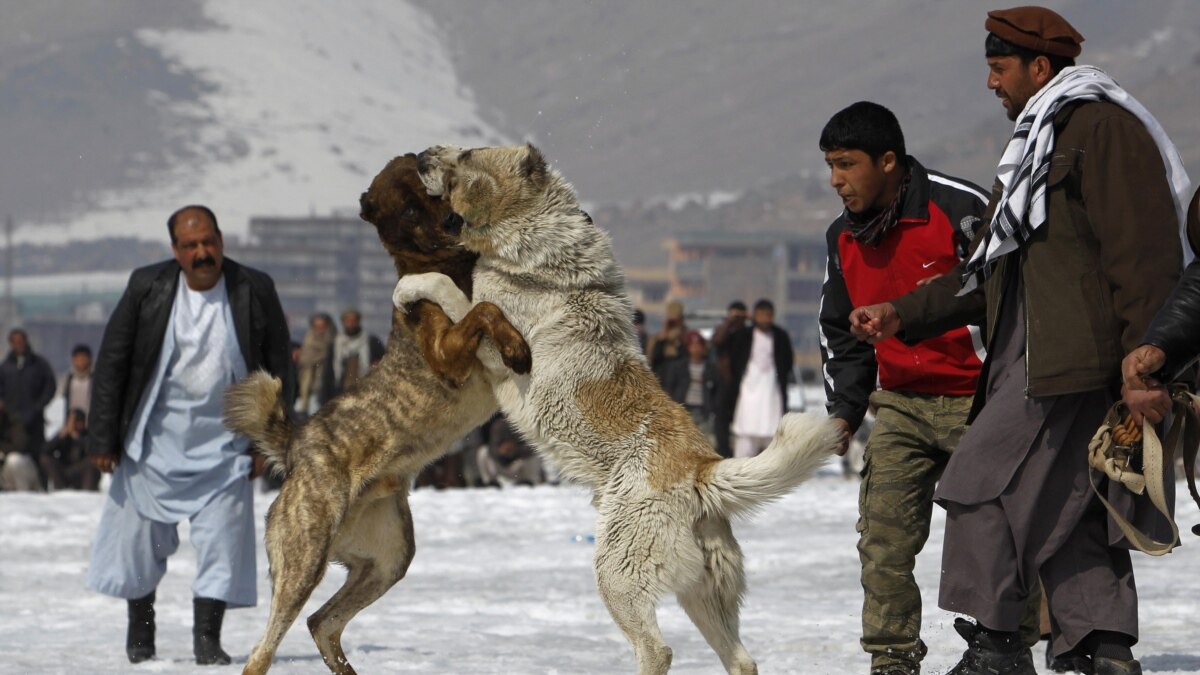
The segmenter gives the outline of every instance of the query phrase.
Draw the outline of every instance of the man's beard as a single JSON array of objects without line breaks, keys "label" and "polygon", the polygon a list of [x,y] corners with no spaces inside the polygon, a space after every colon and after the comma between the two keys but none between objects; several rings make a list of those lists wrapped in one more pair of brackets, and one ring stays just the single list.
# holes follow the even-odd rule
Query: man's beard
[{"label": "man's beard", "polygon": [[362,331],[362,327],[357,327],[353,329],[347,328],[344,329],[345,334],[349,337],[355,337],[359,335]]}]

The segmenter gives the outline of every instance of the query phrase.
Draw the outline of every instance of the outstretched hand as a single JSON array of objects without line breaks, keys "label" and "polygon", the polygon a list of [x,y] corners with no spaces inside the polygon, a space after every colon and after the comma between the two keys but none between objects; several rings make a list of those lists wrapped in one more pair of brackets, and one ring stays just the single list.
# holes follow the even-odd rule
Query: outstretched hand
[{"label": "outstretched hand", "polygon": [[854,308],[850,315],[850,331],[859,340],[874,345],[895,335],[901,328],[900,318],[892,302]]}]

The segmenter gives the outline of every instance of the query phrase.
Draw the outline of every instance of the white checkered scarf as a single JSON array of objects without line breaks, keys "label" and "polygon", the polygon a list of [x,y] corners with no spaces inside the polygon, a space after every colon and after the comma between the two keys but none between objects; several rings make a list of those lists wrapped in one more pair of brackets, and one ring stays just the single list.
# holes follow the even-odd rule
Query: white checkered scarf
[{"label": "white checkered scarf", "polygon": [[1017,121],[1013,135],[1005,149],[996,171],[1003,190],[986,234],[987,240],[978,246],[966,266],[960,295],[970,292],[990,276],[999,258],[1018,249],[1046,219],[1046,184],[1054,142],[1053,120],[1058,111],[1068,102],[1106,100],[1126,109],[1141,121],[1155,141],[1161,154],[1172,191],[1186,265],[1193,256],[1187,242],[1185,216],[1187,203],[1190,196],[1190,182],[1176,149],[1156,119],[1136,100],[1103,71],[1093,66],[1066,67],[1032,97]]}]

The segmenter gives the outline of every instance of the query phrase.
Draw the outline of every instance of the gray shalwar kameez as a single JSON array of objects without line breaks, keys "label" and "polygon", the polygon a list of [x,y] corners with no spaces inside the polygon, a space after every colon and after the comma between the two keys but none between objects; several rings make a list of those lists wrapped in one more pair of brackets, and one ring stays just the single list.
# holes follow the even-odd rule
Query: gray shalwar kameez
[{"label": "gray shalwar kameez", "polygon": [[[934,497],[947,511],[939,605],[944,609],[972,616],[988,629],[1017,632],[1029,589],[1040,575],[1052,615],[1053,650],[1057,655],[1072,649],[1093,630],[1116,631],[1137,638],[1137,600],[1129,550],[1110,545],[1120,539],[1110,535],[1107,513],[1088,487],[1086,447],[1114,399],[1110,391],[1100,390],[1043,398],[1026,398],[1026,320],[1019,266],[1011,264],[990,354],[986,383],[986,401],[950,459]],[[1107,486],[1107,496],[1128,509],[1133,502],[1123,487]]]}]

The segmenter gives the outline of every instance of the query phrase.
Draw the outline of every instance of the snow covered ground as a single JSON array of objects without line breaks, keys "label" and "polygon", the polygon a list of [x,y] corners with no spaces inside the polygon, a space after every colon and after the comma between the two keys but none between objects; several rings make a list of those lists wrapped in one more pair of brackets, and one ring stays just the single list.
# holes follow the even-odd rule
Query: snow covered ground
[{"label": "snow covered ground", "polygon": [[[633,673],[632,652],[597,598],[591,571],[593,513],[586,492],[573,486],[417,493],[412,498],[419,550],[407,578],[348,626],[344,639],[349,657],[360,673],[487,674]],[[197,668],[191,660],[191,586],[195,555],[185,540],[158,592],[158,660],[132,668],[124,658],[125,602],[84,591],[83,578],[103,496],[89,493],[22,494],[0,493],[0,673],[234,673],[236,669]],[[744,640],[764,673],[867,673],[868,660],[858,647],[860,595],[855,529],[857,484],[829,471],[736,530],[747,557],[749,591],[742,618]],[[1185,533],[1186,546],[1163,559],[1135,558],[1141,596],[1142,641],[1135,649],[1148,672],[1200,672],[1196,611],[1200,588],[1200,541]],[[922,631],[930,647],[926,673],[942,673],[955,663],[964,645],[951,628],[952,617],[934,607],[943,522],[941,510],[936,509],[933,536],[916,569],[928,606]],[[719,662],[671,598],[658,613],[666,639],[675,651],[674,674],[722,673]],[[265,625],[269,602],[265,554],[259,550],[259,607],[227,613],[223,643],[241,665]],[[301,618],[284,640],[273,673],[326,673]],[[304,615],[314,611],[341,582],[342,572],[334,568],[316,592]],[[1190,526],[1198,517],[1180,484],[1180,523]],[[260,521],[272,496],[260,494],[257,505]]]}]

